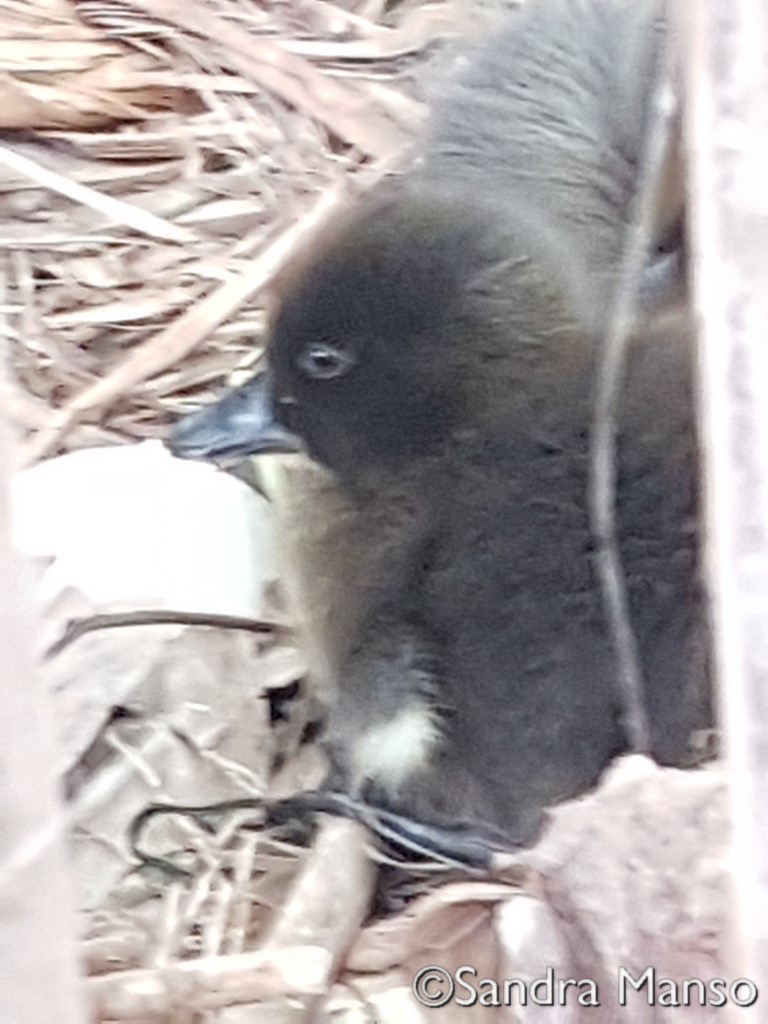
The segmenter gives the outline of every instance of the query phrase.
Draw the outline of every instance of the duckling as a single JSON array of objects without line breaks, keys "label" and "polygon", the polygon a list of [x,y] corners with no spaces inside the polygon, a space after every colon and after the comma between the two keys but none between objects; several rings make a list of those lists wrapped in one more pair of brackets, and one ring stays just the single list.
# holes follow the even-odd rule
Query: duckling
[{"label": "duckling", "polygon": [[[617,678],[617,659],[597,577],[587,495],[596,362],[637,196],[662,42],[664,4],[658,0],[530,0],[504,31],[476,50],[445,87],[417,166],[349,211],[295,270],[272,322],[266,373],[176,427],[170,446],[180,456],[227,458],[300,447],[317,467],[312,508],[302,509],[301,486],[293,493],[294,551],[303,551],[304,598],[315,593],[326,610],[314,620],[323,673],[335,695],[325,738],[332,765],[329,785],[419,821],[488,831],[518,845],[533,841],[548,806],[589,789],[612,758],[628,748]],[[704,619],[697,567],[696,445],[690,376],[690,327],[680,304],[651,296],[633,332],[618,428],[617,526],[633,625],[642,661],[652,752],[664,764],[685,764],[691,732],[708,720]],[[671,186],[659,200],[656,244],[661,247],[680,230],[683,193]],[[678,152],[672,147],[666,182],[680,180]]]}]

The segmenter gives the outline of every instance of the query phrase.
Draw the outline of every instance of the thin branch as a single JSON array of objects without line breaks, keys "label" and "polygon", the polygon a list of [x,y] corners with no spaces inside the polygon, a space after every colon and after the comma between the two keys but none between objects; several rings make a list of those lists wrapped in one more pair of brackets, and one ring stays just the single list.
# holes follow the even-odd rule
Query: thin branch
[{"label": "thin branch", "polygon": [[44,654],[47,659],[55,657],[77,640],[86,634],[100,630],[130,626],[165,624],[178,624],[247,631],[259,634],[271,634],[288,631],[282,623],[223,614],[184,612],[162,609],[116,613],[105,613],[69,622],[60,638],[51,645]]},{"label": "thin branch", "polygon": [[654,91],[654,109],[644,155],[640,189],[626,246],[612,312],[598,365],[590,450],[589,504],[591,524],[596,550],[596,566],[618,663],[618,674],[627,738],[633,752],[649,752],[650,732],[645,706],[643,678],[638,645],[632,627],[626,583],[621,561],[616,527],[617,461],[617,424],[621,390],[624,378],[629,338],[636,311],[638,295],[651,244],[659,185],[668,159],[675,102],[673,87],[674,44],[670,32],[666,39],[661,72]]}]

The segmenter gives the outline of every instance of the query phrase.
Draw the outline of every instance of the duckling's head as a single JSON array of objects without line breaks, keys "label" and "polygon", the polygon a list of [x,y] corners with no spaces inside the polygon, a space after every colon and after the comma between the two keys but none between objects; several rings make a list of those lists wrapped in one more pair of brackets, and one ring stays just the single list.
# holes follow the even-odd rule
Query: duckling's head
[{"label": "duckling's head", "polygon": [[[520,216],[511,231],[508,219],[461,195],[403,188],[374,199],[344,219],[291,275],[274,318],[268,348],[268,369],[239,390],[181,422],[169,441],[176,455],[232,460],[265,451],[296,450],[297,444],[344,481],[354,482],[366,474],[396,474],[419,459],[439,454],[449,438],[472,427],[487,403],[514,405],[514,390],[542,355],[543,343],[561,328],[563,304],[547,270],[551,260],[540,256],[541,241]],[[516,349],[515,370],[510,374],[510,353]]]}]

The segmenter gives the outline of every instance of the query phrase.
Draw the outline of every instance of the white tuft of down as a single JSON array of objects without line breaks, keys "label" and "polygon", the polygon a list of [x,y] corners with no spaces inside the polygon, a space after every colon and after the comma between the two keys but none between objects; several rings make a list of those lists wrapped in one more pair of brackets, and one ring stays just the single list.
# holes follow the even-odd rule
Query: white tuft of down
[{"label": "white tuft of down", "polygon": [[386,723],[376,725],[366,730],[354,744],[351,753],[351,768],[356,787],[366,781],[376,782],[389,792],[394,792],[410,777],[427,766],[431,756],[440,739],[440,731],[434,711],[425,703],[412,703],[401,709]]}]

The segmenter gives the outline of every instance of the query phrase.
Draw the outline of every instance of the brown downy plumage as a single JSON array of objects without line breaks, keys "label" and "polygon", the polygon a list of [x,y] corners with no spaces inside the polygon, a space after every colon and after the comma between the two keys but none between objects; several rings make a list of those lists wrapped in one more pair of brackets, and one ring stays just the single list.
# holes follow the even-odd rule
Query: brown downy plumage
[{"label": "brown downy plumage", "polygon": [[[614,644],[595,571],[587,497],[595,367],[637,195],[664,31],[660,0],[531,0],[504,32],[476,50],[445,86],[418,167],[353,209],[306,259],[281,300],[271,331],[268,373],[176,427],[171,448],[188,457],[234,458],[300,441],[323,475],[296,468],[282,506],[290,547],[288,587],[302,613],[318,674],[335,694],[326,737],[333,764],[330,784],[422,821],[491,829],[513,843],[531,841],[545,806],[589,788],[612,756],[627,748]],[[649,288],[633,337],[620,417],[617,523],[634,629],[640,649],[653,752],[664,763],[685,764],[690,734],[707,716],[703,615],[697,575],[696,470],[687,319],[664,288]],[[658,243],[673,237],[682,220],[679,192],[672,188],[659,203]],[[673,157],[668,180],[679,178]]]}]

